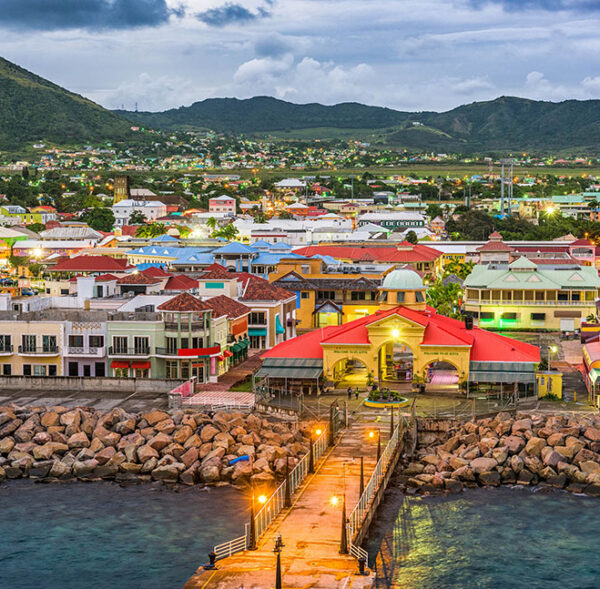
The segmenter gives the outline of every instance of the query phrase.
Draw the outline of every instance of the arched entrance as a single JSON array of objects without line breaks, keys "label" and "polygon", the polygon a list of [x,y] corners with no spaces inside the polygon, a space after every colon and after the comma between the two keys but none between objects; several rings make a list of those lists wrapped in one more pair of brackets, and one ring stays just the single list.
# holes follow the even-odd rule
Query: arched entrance
[{"label": "arched entrance", "polygon": [[425,380],[426,390],[438,392],[458,392],[459,388],[459,373],[455,366],[449,362],[440,360],[436,360],[427,365],[425,371]]},{"label": "arched entrance", "polygon": [[358,386],[362,387],[366,386],[368,375],[368,370],[365,364],[360,360],[353,358],[346,358],[336,362],[333,368],[333,378],[337,388],[354,387]]},{"label": "arched entrance", "polygon": [[413,370],[414,359],[412,351],[407,345],[396,341],[385,343],[381,348],[379,354],[379,377],[382,382],[386,382],[411,385],[413,378]]}]

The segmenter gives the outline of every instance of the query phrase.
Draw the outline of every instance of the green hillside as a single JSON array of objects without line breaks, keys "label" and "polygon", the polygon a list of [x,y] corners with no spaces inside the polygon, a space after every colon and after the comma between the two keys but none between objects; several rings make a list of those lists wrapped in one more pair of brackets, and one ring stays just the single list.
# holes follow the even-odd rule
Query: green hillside
[{"label": "green hillside", "polygon": [[130,123],[114,113],[103,108],[89,100],[68,91],[0,57],[0,150],[19,148],[28,142],[43,141],[60,144],[82,143],[89,141],[114,140],[126,138],[130,133]]},{"label": "green hillside", "polygon": [[443,113],[427,112],[411,113],[353,103],[344,103],[333,106],[314,104],[299,105],[268,97],[257,97],[243,100],[228,98],[208,99],[191,105],[156,113],[117,111],[121,115],[144,126],[167,129],[212,129],[216,131],[250,135],[267,134],[284,138],[308,138],[313,130],[315,137],[326,138],[353,137],[404,148],[445,151],[533,150],[554,151],[561,150],[600,151],[600,100],[579,101],[573,100],[556,103],[501,96],[496,100],[465,105]]}]

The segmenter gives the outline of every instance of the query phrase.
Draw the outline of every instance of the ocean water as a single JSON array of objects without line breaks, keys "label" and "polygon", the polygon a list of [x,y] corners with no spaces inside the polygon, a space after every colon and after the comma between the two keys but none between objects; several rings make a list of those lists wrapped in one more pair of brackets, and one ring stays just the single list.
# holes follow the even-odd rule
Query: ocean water
[{"label": "ocean water", "polygon": [[506,589],[519,588],[538,589],[592,589],[600,586],[600,499],[576,496],[561,492],[534,492],[529,488],[471,489],[462,494],[448,497],[404,497],[396,490],[389,492],[371,531],[369,546],[370,563],[377,562],[377,589],[445,589],[449,588]]},{"label": "ocean water", "polygon": [[247,501],[241,493],[231,488],[217,488],[206,491],[193,487],[177,492],[152,484],[124,487],[108,482],[52,484],[36,484],[31,481],[13,481],[0,487],[0,586],[4,589],[158,589],[180,588],[200,565],[208,561],[207,555],[213,545],[242,534],[247,512]]}]

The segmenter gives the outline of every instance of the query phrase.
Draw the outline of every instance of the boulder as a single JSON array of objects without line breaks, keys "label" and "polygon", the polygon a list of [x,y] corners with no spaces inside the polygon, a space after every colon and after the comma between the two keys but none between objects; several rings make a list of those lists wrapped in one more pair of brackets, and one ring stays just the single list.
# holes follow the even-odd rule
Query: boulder
[{"label": "boulder", "polygon": [[190,448],[181,455],[179,459],[186,467],[187,470],[193,463],[198,461],[198,449],[194,447]]},{"label": "boulder", "polygon": [[176,427],[172,419],[166,419],[162,421],[153,426],[159,432],[170,434],[175,431]]},{"label": "boulder", "polygon": [[588,475],[591,474],[600,474],[600,466],[597,462],[591,461],[584,461],[579,462],[579,467],[582,472]]},{"label": "boulder", "polygon": [[0,428],[0,439],[11,434],[17,430],[22,424],[23,420],[16,418],[4,423]]},{"label": "boulder", "polygon": [[577,465],[584,461],[589,461],[600,462],[600,455],[588,449],[582,448],[576,455],[573,459],[573,464]]},{"label": "boulder", "polygon": [[235,443],[234,439],[229,433],[225,432],[220,432],[214,436],[212,441],[213,445],[213,448],[218,447],[222,447],[226,450]]},{"label": "boulder", "polygon": [[203,427],[200,434],[200,437],[203,443],[207,442],[212,441],[217,434],[221,431],[212,425],[208,424]]},{"label": "boulder", "polygon": [[546,446],[546,442],[545,438],[535,437],[530,438],[525,447],[526,453],[530,456],[540,456],[542,449]]},{"label": "boulder", "polygon": [[74,476],[80,477],[88,474],[92,472],[98,466],[98,462],[94,459],[79,461],[75,461],[72,468]]},{"label": "boulder", "polygon": [[253,474],[252,464],[248,461],[243,462],[239,462],[235,464],[231,478],[232,482],[239,483],[247,482]]},{"label": "boulder", "polygon": [[158,451],[153,447],[149,445],[144,445],[137,448],[137,456],[140,462],[143,464],[151,458],[155,458],[158,459],[159,455]]},{"label": "boulder", "polygon": [[225,449],[221,447],[218,447],[207,454],[202,460],[202,466],[209,463],[216,463],[220,464],[221,459],[225,456]]},{"label": "boulder", "polygon": [[61,425],[68,426],[79,426],[81,423],[81,412],[78,408],[74,410],[65,412],[60,415],[59,421]]},{"label": "boulder", "polygon": [[184,425],[173,434],[173,440],[179,444],[183,445],[194,433],[193,429],[188,425]]},{"label": "boulder", "polygon": [[191,447],[195,447],[200,448],[203,444],[202,440],[198,434],[194,434],[188,438],[183,445],[186,449]]},{"label": "boulder", "polygon": [[147,474],[152,472],[157,466],[158,461],[157,458],[150,458],[149,460],[144,463],[140,472],[143,474]]},{"label": "boulder", "polygon": [[[116,453],[116,451],[114,447],[111,446],[104,448],[95,454],[94,458],[98,461],[99,465],[103,465],[107,463]],[[91,451],[91,445],[90,448]]]},{"label": "boulder", "polygon": [[0,454],[4,454],[5,455],[9,453],[13,448],[15,446],[15,442],[13,438],[9,437],[6,437],[0,440]]},{"label": "boulder", "polygon": [[78,432],[80,433],[75,433],[69,437],[67,444],[68,444],[69,448],[75,449],[78,448],[86,448],[90,446],[90,442],[87,436],[84,432]]},{"label": "boulder", "polygon": [[210,463],[205,465],[201,465],[199,469],[199,474],[202,481],[207,483],[214,482],[220,480],[220,466],[213,463]]},{"label": "boulder", "polygon": [[599,442],[600,440],[600,429],[598,429],[593,427],[589,427],[585,429],[584,434],[583,434],[585,438],[594,442]]},{"label": "boulder", "polygon": [[165,465],[157,466],[151,473],[152,478],[156,480],[161,480],[161,481],[174,483],[177,482],[179,475],[179,470],[176,465],[172,464],[167,464]]},{"label": "boulder", "polygon": [[509,463],[510,467],[517,475],[520,473],[524,466],[524,462],[522,458],[518,456],[515,455],[510,458]]},{"label": "boulder", "polygon": [[558,463],[566,459],[558,452],[554,450],[545,453],[542,459],[544,464],[547,466],[554,468],[558,465]]},{"label": "boulder", "polygon": [[197,471],[199,464],[196,462],[191,465],[184,471],[179,475],[180,483],[192,486],[197,480],[198,476]]},{"label": "boulder", "polygon": [[480,457],[475,459],[470,462],[470,466],[475,473],[478,474],[489,471],[492,471],[498,464],[496,460],[492,458]]},{"label": "boulder", "polygon": [[524,418],[526,419],[516,420],[513,424],[511,430],[513,434],[520,432],[532,431],[532,420],[529,418]]},{"label": "boulder", "polygon": [[71,468],[66,464],[57,459],[55,459],[49,473],[49,476],[56,478],[68,478],[71,474]]},{"label": "boulder", "polygon": [[158,451],[170,444],[172,441],[172,437],[164,433],[157,433],[148,443],[151,447]]},{"label": "boulder", "polygon": [[496,460],[499,465],[504,464],[508,458],[508,450],[505,446],[501,446],[493,449],[491,453],[492,458]]},{"label": "boulder", "polygon": [[126,435],[130,434],[134,432],[136,427],[136,421],[134,418],[130,418],[117,423],[114,427],[114,431],[122,435]]},{"label": "boulder", "polygon": [[554,433],[547,437],[547,442],[549,446],[560,446],[564,443],[565,435],[561,433]]},{"label": "boulder", "polygon": [[501,475],[496,471],[488,471],[479,473],[479,480],[482,485],[487,486],[499,486],[501,481]]},{"label": "boulder", "polygon": [[142,415],[142,419],[146,421],[148,425],[153,427],[160,422],[171,418],[165,411],[153,410],[149,412]]},{"label": "boulder", "polygon": [[452,477],[464,481],[475,481],[475,475],[472,468],[469,466],[465,466],[457,469],[452,473]]}]

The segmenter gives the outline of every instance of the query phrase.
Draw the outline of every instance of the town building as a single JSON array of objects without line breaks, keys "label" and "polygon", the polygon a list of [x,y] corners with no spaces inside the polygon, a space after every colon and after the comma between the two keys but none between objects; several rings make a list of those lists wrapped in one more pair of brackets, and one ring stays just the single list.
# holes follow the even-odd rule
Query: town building
[{"label": "town building", "polygon": [[151,201],[142,201],[130,199],[125,199],[113,205],[112,208],[115,218],[115,227],[128,225],[130,217],[133,212],[138,212],[145,216],[147,222],[151,222],[167,214],[167,206],[163,203],[157,200]]},{"label": "town building", "polygon": [[235,216],[236,210],[236,200],[232,197],[225,195],[220,195],[222,196],[211,198],[209,200],[209,213],[224,213],[228,215]]}]

